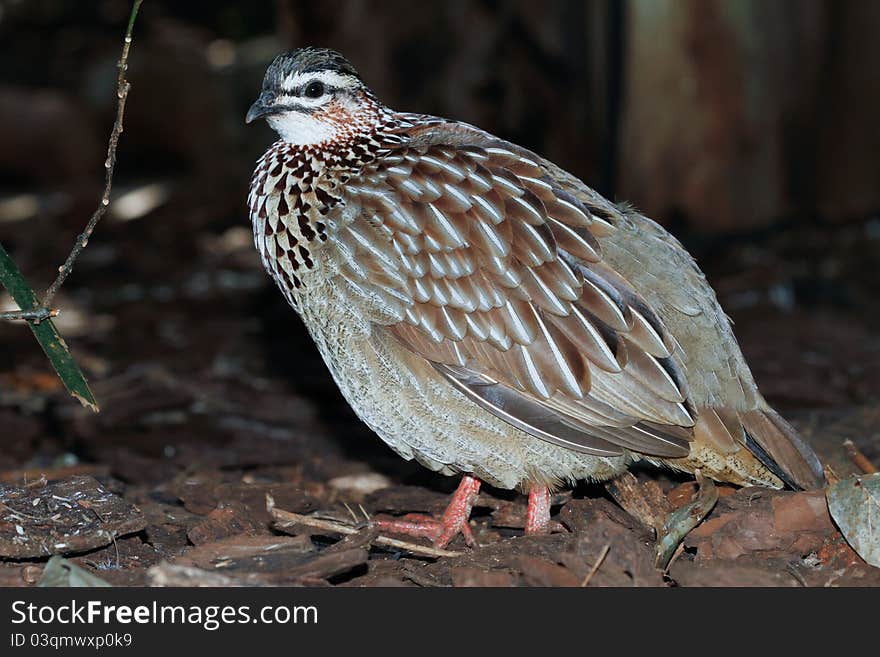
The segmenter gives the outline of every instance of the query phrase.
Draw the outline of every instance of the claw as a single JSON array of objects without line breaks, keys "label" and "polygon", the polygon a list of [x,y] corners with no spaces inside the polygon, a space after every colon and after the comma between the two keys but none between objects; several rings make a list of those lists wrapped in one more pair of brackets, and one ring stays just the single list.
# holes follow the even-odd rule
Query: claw
[{"label": "claw", "polygon": [[383,531],[433,540],[434,547],[444,549],[460,532],[467,545],[473,547],[476,543],[468,523],[472,508],[478,497],[481,482],[474,477],[464,476],[440,520],[423,514],[408,514],[402,517],[386,519],[380,518],[373,519],[373,525]]}]

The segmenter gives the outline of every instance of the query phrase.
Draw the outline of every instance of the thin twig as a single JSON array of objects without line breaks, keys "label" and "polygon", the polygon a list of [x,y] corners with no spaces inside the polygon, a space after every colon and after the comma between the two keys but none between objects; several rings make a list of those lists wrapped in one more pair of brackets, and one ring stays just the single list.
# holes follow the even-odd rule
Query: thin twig
[{"label": "thin twig", "polygon": [[672,566],[685,551],[685,547],[683,543],[680,543],[675,550],[673,554],[665,568],[665,572],[668,574]]},{"label": "thin twig", "polygon": [[354,512],[351,508],[347,503],[343,502],[343,504],[350,515],[351,515],[354,522],[358,522],[358,518]]},{"label": "thin twig", "polygon": [[581,587],[587,587],[593,577],[601,566],[608,553],[610,550],[611,545],[607,544],[603,549],[589,572],[581,583]]},{"label": "thin twig", "polygon": [[116,563],[116,568],[119,569],[120,567],[120,554],[116,537],[115,532],[111,537],[115,551]]},{"label": "thin twig", "polygon": [[59,269],[58,276],[46,291],[41,303],[41,307],[47,309],[67,277],[71,272],[76,259],[86,246],[98,222],[106,212],[109,205],[114,172],[116,163],[116,154],[119,138],[123,130],[123,117],[130,84],[125,76],[127,70],[129,52],[132,41],[132,32],[136,16],[143,0],[134,0],[127,28],[121,55],[117,65],[118,70],[117,83],[117,114],[110,136],[105,164],[105,184],[100,203],[89,220],[83,233],[78,236],[73,248],[64,263]]},{"label": "thin twig", "polygon": [[877,468],[859,449],[850,439],[843,440],[843,446],[852,462],[865,474],[872,474],[878,472]]},{"label": "thin twig", "polygon": [[[351,535],[358,533],[362,530],[338,522],[302,515],[287,511],[276,509],[273,496],[266,494],[266,508],[275,521],[277,526],[283,528],[295,525],[302,525],[338,534]],[[370,542],[408,551],[414,554],[432,557],[452,557],[459,556],[463,553],[429,547],[379,535]]]},{"label": "thin twig", "polygon": [[37,308],[25,311],[21,310],[5,312],[0,313],[0,320],[7,320],[11,321],[18,320],[24,320],[31,321],[37,324],[49,318],[56,317],[60,312],[56,309],[50,309],[42,307]]}]

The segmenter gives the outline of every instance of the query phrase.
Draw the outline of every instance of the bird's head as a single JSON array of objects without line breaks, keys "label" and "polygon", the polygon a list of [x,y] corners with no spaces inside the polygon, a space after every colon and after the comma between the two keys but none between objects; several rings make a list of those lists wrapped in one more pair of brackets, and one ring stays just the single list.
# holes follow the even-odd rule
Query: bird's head
[{"label": "bird's head", "polygon": [[378,119],[380,106],[371,92],[363,83],[354,67],[339,53],[330,49],[308,47],[282,53],[270,64],[264,79],[260,96],[247,113],[245,122],[249,123],[259,118],[265,118],[271,127],[287,142],[299,145],[317,144],[339,140],[367,127]]}]

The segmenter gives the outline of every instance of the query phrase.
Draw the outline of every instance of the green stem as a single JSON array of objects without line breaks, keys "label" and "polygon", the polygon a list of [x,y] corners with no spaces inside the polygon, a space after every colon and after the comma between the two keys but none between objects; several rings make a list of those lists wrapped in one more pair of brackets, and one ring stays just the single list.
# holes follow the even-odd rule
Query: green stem
[{"label": "green stem", "polygon": [[[67,389],[80,403],[94,411],[98,411],[97,403],[82,372],[73,358],[66,344],[51,319],[46,318],[41,321],[30,319],[26,321]],[[15,263],[0,243],[0,282],[8,291],[23,313],[27,314],[40,309],[37,297],[22,275]]]}]

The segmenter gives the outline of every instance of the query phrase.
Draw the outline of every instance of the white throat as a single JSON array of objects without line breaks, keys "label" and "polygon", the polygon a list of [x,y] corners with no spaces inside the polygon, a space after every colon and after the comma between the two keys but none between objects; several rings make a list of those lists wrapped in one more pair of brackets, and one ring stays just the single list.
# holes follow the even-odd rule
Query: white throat
[{"label": "white throat", "polygon": [[337,137],[339,126],[332,122],[324,121],[312,115],[297,111],[291,111],[268,117],[268,123],[279,135],[286,142],[302,146],[318,144],[330,141]]}]

